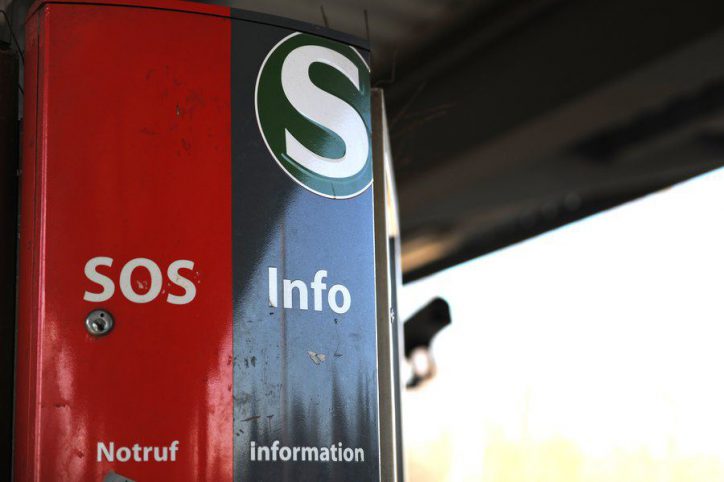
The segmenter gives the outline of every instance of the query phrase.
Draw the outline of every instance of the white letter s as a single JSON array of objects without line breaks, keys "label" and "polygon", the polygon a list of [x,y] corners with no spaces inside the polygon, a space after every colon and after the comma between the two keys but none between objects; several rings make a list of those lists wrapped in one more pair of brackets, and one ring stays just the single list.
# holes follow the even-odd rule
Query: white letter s
[{"label": "white letter s", "polygon": [[169,293],[167,297],[167,301],[172,304],[181,305],[189,303],[196,297],[196,287],[193,282],[179,274],[179,269],[187,269],[192,270],[194,266],[194,262],[189,260],[177,260],[170,264],[167,270],[167,274],[170,281],[185,290],[184,295],[180,296],[174,295]]},{"label": "white letter s", "polygon": [[316,62],[327,64],[342,73],[359,90],[359,72],[354,63],[338,52],[325,47],[308,45],[299,47],[288,54],[283,63],[281,72],[282,88],[292,106],[301,114],[313,122],[333,131],[341,137],[345,144],[345,154],[340,158],[336,159],[319,156],[300,143],[289,131],[285,131],[286,147],[287,155],[306,168],[323,176],[334,178],[345,178],[355,175],[364,168],[369,154],[369,136],[363,120],[351,105],[314,85],[309,76],[309,67]]},{"label": "white letter s", "polygon": [[84,269],[84,273],[89,280],[100,285],[103,287],[103,291],[99,293],[93,293],[85,291],[83,299],[86,301],[95,302],[102,302],[108,300],[113,296],[115,289],[114,282],[108,277],[97,272],[96,269],[99,266],[106,266],[111,267],[114,259],[107,257],[94,257],[87,262]]}]

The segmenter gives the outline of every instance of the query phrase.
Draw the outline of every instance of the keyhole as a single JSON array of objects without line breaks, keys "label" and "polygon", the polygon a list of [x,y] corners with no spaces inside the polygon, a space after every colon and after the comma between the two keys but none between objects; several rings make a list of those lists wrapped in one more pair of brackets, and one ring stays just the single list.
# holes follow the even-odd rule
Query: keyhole
[{"label": "keyhole", "polygon": [[93,310],[86,318],[85,323],[87,331],[92,335],[96,337],[106,335],[112,330],[114,323],[112,315],[105,310]]}]

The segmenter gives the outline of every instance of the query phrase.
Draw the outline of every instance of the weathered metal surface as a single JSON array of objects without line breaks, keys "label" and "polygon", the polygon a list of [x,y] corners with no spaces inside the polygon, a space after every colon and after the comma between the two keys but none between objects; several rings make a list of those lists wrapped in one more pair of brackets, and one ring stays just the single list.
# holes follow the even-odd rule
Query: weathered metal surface
[{"label": "weathered metal surface", "polygon": [[377,277],[377,319],[380,401],[380,429],[381,439],[380,462],[382,479],[404,481],[404,459],[402,447],[402,428],[400,364],[399,335],[401,323],[397,315],[397,288],[401,281],[399,251],[399,233],[396,195],[394,185],[384,95],[382,90],[374,88],[372,97],[373,145],[375,160],[375,178],[377,182],[375,193],[376,226],[375,230]]},{"label": "weathered metal surface", "polygon": [[[234,190],[233,220],[234,228],[234,316],[235,480],[271,481],[290,480],[378,480],[378,460],[377,365],[376,361],[373,204],[371,187],[348,199],[333,199],[311,192],[293,180],[269,158],[268,148],[258,134],[253,99],[248,94],[256,84],[259,68],[268,53],[293,31],[261,25],[232,26],[232,170]],[[272,446],[276,440],[282,446],[320,448],[334,446],[364,450],[364,462],[333,462],[325,464],[305,462],[255,462],[250,455],[251,445]],[[313,309],[313,281],[319,270],[327,271],[327,291],[338,283],[348,288],[352,298],[350,310],[340,315],[327,306],[326,293],[320,310]],[[282,279],[301,280],[309,286],[309,310],[299,309],[298,291],[294,291],[291,308],[282,307]],[[276,307],[270,306],[269,267],[275,268],[279,299]],[[369,127],[369,87],[367,83],[366,120]]]},{"label": "weathered metal surface", "polygon": [[[196,4],[152,1],[139,8],[115,2],[55,2],[38,5],[27,25],[27,132],[23,186],[18,373],[15,480],[99,481],[113,472],[131,480],[379,480],[379,464],[372,189],[365,177],[370,161],[364,157],[369,135],[369,78],[365,47],[327,31],[269,17]],[[346,178],[317,176],[274,151],[285,118],[269,118],[259,98],[278,87],[259,73],[275,49],[292,48],[301,41],[314,66],[285,79],[305,85],[320,84],[346,105],[345,116],[309,123],[310,113],[290,122],[289,130],[318,156],[345,155],[333,168],[343,170],[356,151],[358,164]],[[84,321],[93,309],[113,313],[114,329],[100,337],[88,333]],[[329,453],[330,459],[299,461],[296,450],[306,447]],[[305,284],[309,305],[303,310],[299,283],[286,295],[284,279]],[[275,460],[260,460],[256,447],[275,449]],[[346,460],[360,449],[364,460]],[[292,71],[306,58],[296,55]],[[296,460],[285,460],[285,446]]]}]

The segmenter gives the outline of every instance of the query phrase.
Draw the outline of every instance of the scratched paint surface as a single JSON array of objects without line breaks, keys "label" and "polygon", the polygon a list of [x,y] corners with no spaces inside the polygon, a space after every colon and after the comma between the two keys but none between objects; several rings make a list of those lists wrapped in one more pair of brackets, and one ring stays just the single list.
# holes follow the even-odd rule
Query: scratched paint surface
[{"label": "scratched paint surface", "polygon": [[[247,93],[253,89],[259,67],[268,51],[291,30],[258,25],[236,24],[232,27],[232,125],[234,309],[234,428],[235,480],[275,481],[286,480],[378,480],[377,393],[372,189],[347,200],[328,199],[310,192],[291,180],[271,157],[259,133],[254,113],[254,99]],[[353,295],[350,311],[338,315],[326,307],[321,311],[269,307],[268,267],[277,267],[279,279],[301,279],[309,285],[318,269],[328,270],[327,286],[337,283],[345,285]],[[362,448],[366,454],[364,463],[251,462],[249,444],[271,445],[277,439],[281,445],[321,447],[341,443],[345,447]]]},{"label": "scratched paint surface", "polygon": [[[346,201],[323,198],[299,186],[279,168],[264,145],[254,114],[254,82],[263,58],[277,41],[295,31],[273,25],[280,20],[206,5],[150,0],[139,9],[116,0],[41,3],[29,21],[26,78],[26,116],[20,236],[20,305],[18,327],[17,407],[15,437],[15,480],[99,481],[114,475],[131,480],[355,480],[378,480],[377,396],[372,189]],[[328,270],[327,285],[344,284],[352,295],[349,312],[269,309],[268,266],[278,267],[278,277],[311,281],[318,269]],[[323,447],[336,444],[364,450],[364,462],[252,462],[249,443],[271,444],[276,440],[287,446]],[[118,286],[123,265],[136,257],[152,260],[163,272],[163,285],[157,298],[141,305],[125,297]],[[98,443],[166,447],[177,442],[177,458],[173,463],[99,458]],[[84,292],[100,290],[83,272],[87,260],[100,256],[114,259],[101,273],[116,283],[115,295],[100,303],[84,299]],[[182,272],[197,289],[193,301],[182,306],[166,302],[168,295],[179,295],[178,277],[166,276],[166,266],[179,259],[194,260],[194,269]],[[111,311],[117,324],[109,335],[95,339],[84,330],[85,315],[98,307]],[[140,294],[154,284],[148,272],[136,270],[129,283]]]},{"label": "scratched paint surface", "polygon": [[[218,7],[152,0],[139,9],[116,0],[40,3],[28,24],[26,116],[20,236],[20,303],[18,329],[17,406],[15,440],[15,480],[95,481],[116,477],[132,480],[378,480],[377,397],[372,190],[347,200],[330,200],[303,189],[283,173],[264,145],[254,116],[254,82],[263,58],[278,41],[294,31],[273,25],[280,20]],[[318,270],[328,271],[327,285],[344,284],[352,294],[349,312],[270,309],[267,276],[270,265],[278,268],[278,277],[311,281]],[[335,444],[364,451],[364,462],[251,462],[249,443],[271,444],[276,440],[286,446],[327,447]],[[125,298],[118,285],[124,263],[144,257],[159,265],[164,277],[159,296],[145,304]],[[127,447],[178,447],[174,463],[100,457],[98,443]],[[116,283],[115,294],[100,303],[84,299],[84,291],[98,292],[99,286],[84,276],[84,264],[94,256],[114,259],[101,273]],[[178,259],[194,260],[194,269],[183,273],[196,288],[194,300],[182,306],[166,302],[168,295],[180,295],[177,277],[165,275],[167,265]],[[93,339],[84,329],[85,314],[100,307],[111,312],[117,323],[111,334]],[[137,270],[129,281],[135,292],[146,293],[154,283],[147,272]]]},{"label": "scratched paint surface", "polygon": [[[53,3],[45,6],[31,20],[37,27],[38,115],[35,140],[39,152],[23,162],[35,164],[23,178],[23,198],[34,207],[35,234],[27,216],[21,222],[22,240],[33,245],[34,272],[23,271],[35,311],[19,319],[19,343],[31,347],[18,363],[19,420],[26,429],[16,432],[16,480],[100,481],[112,470],[134,480],[202,480],[230,480],[232,447],[231,344],[231,305],[228,276],[231,261],[229,157],[229,18],[151,9]],[[166,303],[168,293],[179,294],[166,276],[159,297],[143,305],[131,302],[118,290],[119,274],[126,261],[140,257],[151,259],[164,271],[173,259],[192,259],[196,268],[184,274],[198,287],[194,301],[184,306]],[[167,446],[176,440],[180,449],[174,463],[98,459],[98,443],[126,446]],[[115,294],[101,304],[84,300],[84,292],[99,289],[84,276],[84,264],[96,255],[113,258],[113,265],[102,272],[116,283]],[[115,329],[104,338],[92,338],[83,327],[87,313],[101,307],[115,315]],[[130,283],[139,292],[148,291],[149,274],[137,269]],[[188,31],[207,39],[200,44]]]}]

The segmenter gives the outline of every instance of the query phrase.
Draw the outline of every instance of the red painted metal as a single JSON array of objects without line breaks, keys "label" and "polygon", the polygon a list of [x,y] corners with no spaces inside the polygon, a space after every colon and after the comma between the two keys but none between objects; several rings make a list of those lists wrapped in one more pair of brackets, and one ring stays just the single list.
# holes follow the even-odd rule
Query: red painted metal
[{"label": "red painted metal", "polygon": [[[232,480],[232,356],[230,137],[230,22],[227,9],[165,0],[124,6],[122,2],[76,2],[47,2],[36,5],[27,27],[25,122],[20,245],[20,278],[15,465],[15,481],[100,481],[113,465],[97,459],[97,441],[121,446],[165,446],[178,439],[180,443],[176,462],[125,462],[121,475],[138,481]],[[194,260],[194,273],[186,273],[196,284],[197,296],[186,306],[166,303],[166,293],[179,291],[165,277],[162,294],[147,305],[131,303],[118,289],[119,271],[128,260],[141,257],[155,261],[163,272],[174,259]],[[112,267],[98,270],[115,280],[117,290],[111,299],[99,304],[82,300],[85,291],[99,291],[84,275],[84,264],[96,255],[114,258]],[[113,314],[117,323],[111,335],[96,339],[86,332],[83,321],[90,310],[103,307]],[[138,269],[132,282],[142,291],[149,282]]]}]

